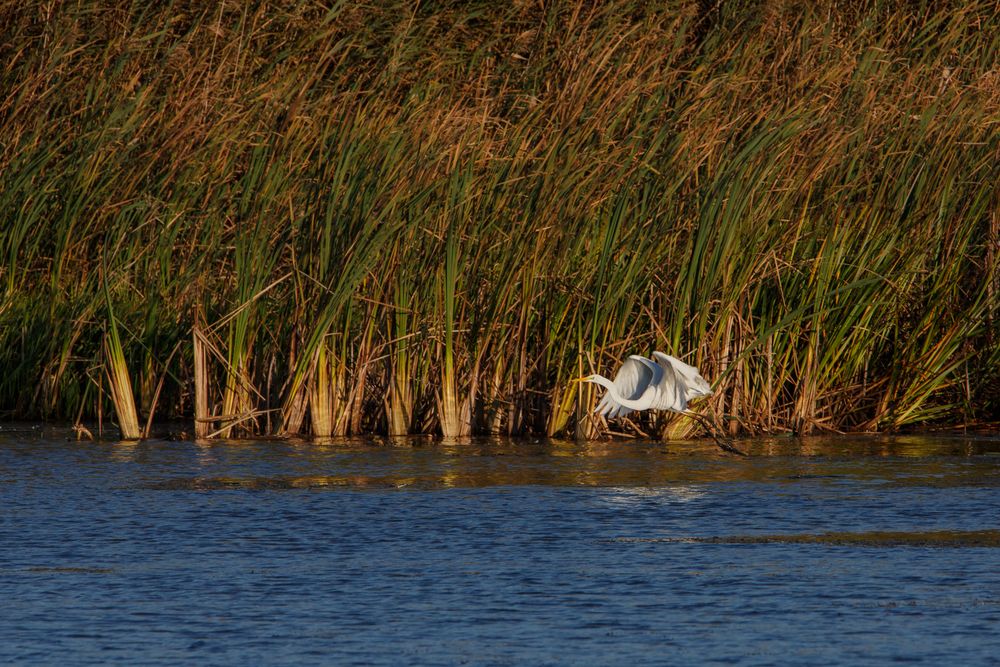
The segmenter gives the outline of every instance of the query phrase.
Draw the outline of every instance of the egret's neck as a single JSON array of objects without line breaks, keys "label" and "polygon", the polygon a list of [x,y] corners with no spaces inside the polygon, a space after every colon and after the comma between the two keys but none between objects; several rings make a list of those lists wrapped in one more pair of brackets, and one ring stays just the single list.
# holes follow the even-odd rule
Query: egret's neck
[{"label": "egret's neck", "polygon": [[614,386],[612,381],[605,377],[600,375],[595,375],[584,381],[595,383],[600,385],[610,391],[614,391]]},{"label": "egret's neck", "polygon": [[638,411],[646,409],[649,406],[642,402],[625,398],[620,395],[616,389],[612,381],[605,377],[600,375],[595,375],[585,381],[595,383],[604,387],[614,401],[624,407]]}]

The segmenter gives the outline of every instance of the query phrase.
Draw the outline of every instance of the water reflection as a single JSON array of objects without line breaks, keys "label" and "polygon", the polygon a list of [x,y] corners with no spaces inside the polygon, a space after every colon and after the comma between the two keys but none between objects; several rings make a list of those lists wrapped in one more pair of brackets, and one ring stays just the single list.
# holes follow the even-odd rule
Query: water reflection
[{"label": "water reflection", "polygon": [[[173,476],[155,488],[233,489],[432,489],[535,485],[565,487],[577,486],[631,489],[633,494],[651,493],[652,488],[679,498],[705,484],[734,482],[789,483],[805,479],[822,480],[829,484],[868,480],[891,485],[1000,486],[1000,471],[991,452],[997,443],[986,439],[923,439],[910,436],[897,438],[829,438],[753,440],[739,443],[754,454],[748,459],[727,456],[710,443],[637,441],[580,443],[560,440],[480,440],[441,442],[424,439],[391,441],[349,438],[316,443],[300,441],[219,442],[197,447],[196,460],[203,473],[184,478]],[[149,442],[129,448],[116,444],[112,449],[115,460],[128,456],[138,463],[154,451],[166,458],[179,444]],[[248,468],[248,475],[233,476],[233,466]],[[212,471],[221,467],[227,468],[226,476],[213,476]],[[268,462],[280,462],[280,470],[268,471]],[[300,473],[288,473],[289,464]]]},{"label": "water reflection", "polygon": [[843,436],[800,438],[761,438],[738,441],[738,446],[752,455],[744,459],[720,452],[711,441],[612,441],[584,442],[538,439],[469,439],[442,441],[429,438],[332,438],[317,442],[302,440],[97,442],[93,443],[51,439],[51,428],[42,435],[36,430],[19,431],[8,428],[0,432],[0,446],[21,451],[28,457],[41,442],[50,452],[60,449],[72,458],[138,465],[143,472],[133,483],[151,488],[215,490],[234,489],[432,489],[535,485],[563,487],[611,487],[624,490],[621,497],[668,493],[674,501],[698,492],[699,485],[732,482],[790,483],[809,478],[833,485],[849,480],[901,486],[1000,486],[1000,438],[952,436]]},{"label": "water reflection", "polygon": [[674,486],[656,487],[611,487],[603,498],[606,503],[613,506],[624,506],[644,504],[650,502],[685,504],[704,497],[708,492],[704,487],[689,485],[679,484]]}]

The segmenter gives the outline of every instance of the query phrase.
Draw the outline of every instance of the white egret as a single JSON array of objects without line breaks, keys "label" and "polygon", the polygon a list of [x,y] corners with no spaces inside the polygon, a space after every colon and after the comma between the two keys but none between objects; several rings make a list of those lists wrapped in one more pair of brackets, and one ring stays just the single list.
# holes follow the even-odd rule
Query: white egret
[{"label": "white egret", "polygon": [[579,381],[595,383],[605,387],[607,391],[597,407],[596,412],[607,417],[622,417],[634,411],[651,410],[665,410],[684,413],[689,402],[697,397],[712,395],[710,386],[695,368],[661,352],[653,352],[655,361],[639,355],[630,355],[618,371],[613,382],[604,376],[596,374],[583,377]]},{"label": "white egret", "polygon": [[599,374],[594,374],[582,377],[578,381],[599,384],[607,390],[596,408],[595,413],[611,418],[626,416],[634,411],[653,410],[665,410],[679,413],[696,419],[704,425],[720,447],[727,451],[744,454],[730,443],[720,440],[712,428],[707,425],[701,415],[688,410],[688,403],[696,398],[713,394],[711,387],[695,367],[689,365],[672,356],[657,351],[653,353],[655,361],[639,355],[630,355],[617,372],[613,381]]}]

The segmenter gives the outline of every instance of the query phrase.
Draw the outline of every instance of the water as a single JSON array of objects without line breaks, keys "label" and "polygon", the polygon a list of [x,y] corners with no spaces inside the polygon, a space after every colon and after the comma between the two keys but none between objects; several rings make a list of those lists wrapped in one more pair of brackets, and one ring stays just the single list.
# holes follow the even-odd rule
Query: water
[{"label": "water", "polygon": [[774,440],[739,443],[753,454],[746,459],[719,454],[710,444],[516,442],[449,445],[419,440],[400,443],[353,441],[326,446],[287,442],[217,443],[205,446],[183,441],[79,444],[52,430],[6,428],[0,434],[0,664],[662,665],[671,664],[817,665],[902,663],[1000,665],[1000,441],[990,438]]}]

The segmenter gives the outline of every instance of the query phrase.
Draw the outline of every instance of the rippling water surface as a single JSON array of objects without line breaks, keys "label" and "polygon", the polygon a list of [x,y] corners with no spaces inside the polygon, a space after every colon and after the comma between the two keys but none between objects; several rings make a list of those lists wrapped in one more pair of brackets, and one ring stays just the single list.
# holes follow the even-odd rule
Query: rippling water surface
[{"label": "rippling water surface", "polygon": [[199,444],[156,440],[135,444],[73,442],[56,430],[7,427],[0,431],[0,663],[48,664],[629,665],[664,664],[851,665],[909,661],[931,664],[1000,664],[1000,439],[959,437],[743,441],[750,458],[726,456],[705,443],[432,442],[354,440],[323,445],[272,441]]}]

